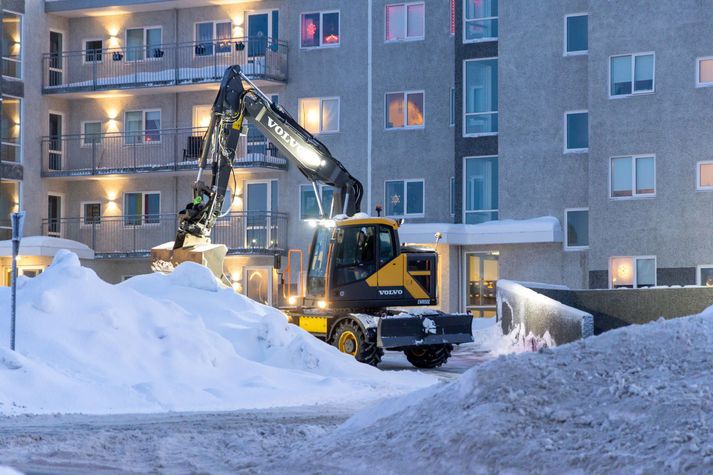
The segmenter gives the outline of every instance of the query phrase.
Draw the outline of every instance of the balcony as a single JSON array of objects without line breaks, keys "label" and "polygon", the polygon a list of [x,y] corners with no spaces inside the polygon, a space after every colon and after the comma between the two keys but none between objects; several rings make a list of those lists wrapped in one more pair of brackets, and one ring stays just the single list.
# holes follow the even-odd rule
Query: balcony
[{"label": "balcony", "polygon": [[243,37],[210,42],[175,43],[134,48],[110,48],[57,53],[44,53],[43,58],[43,93],[47,94],[174,86],[187,86],[197,84],[212,84],[220,81],[226,68],[237,63],[252,81],[267,83],[284,83],[287,79],[287,42],[261,37]]},{"label": "balcony", "polygon": [[[137,215],[66,218],[49,220],[45,219],[42,224],[43,234],[78,241],[94,249],[96,259],[130,258],[148,257],[152,247],[175,239],[177,227],[177,214],[161,214],[159,215]],[[227,245],[229,255],[272,255],[278,253],[284,254],[287,249],[287,214],[268,212],[232,212],[218,220],[212,231],[212,242]]]},{"label": "balcony", "polygon": [[[196,170],[206,128],[177,128],[94,134],[81,134],[46,137],[42,138],[42,177],[77,177],[167,171]],[[283,170],[287,168],[287,160],[280,156],[277,149],[261,137],[244,137],[240,138],[233,166],[237,168],[262,168]]]}]

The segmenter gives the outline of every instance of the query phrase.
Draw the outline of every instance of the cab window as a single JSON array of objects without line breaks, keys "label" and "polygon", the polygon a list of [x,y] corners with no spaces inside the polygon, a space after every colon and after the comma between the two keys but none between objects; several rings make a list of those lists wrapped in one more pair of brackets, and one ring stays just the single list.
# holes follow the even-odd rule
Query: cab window
[{"label": "cab window", "polygon": [[336,236],[335,279],[335,285],[339,286],[348,284],[365,279],[376,272],[376,247],[377,239],[375,226],[348,226],[337,229]]},{"label": "cab window", "polygon": [[395,247],[393,240],[393,235],[390,228],[383,226],[379,226],[379,267],[381,267],[396,257]]}]

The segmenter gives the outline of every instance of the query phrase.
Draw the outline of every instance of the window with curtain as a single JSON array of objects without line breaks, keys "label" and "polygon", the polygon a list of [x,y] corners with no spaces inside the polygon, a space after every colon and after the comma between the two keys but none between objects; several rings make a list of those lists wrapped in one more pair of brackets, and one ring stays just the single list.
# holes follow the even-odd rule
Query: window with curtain
[{"label": "window with curtain", "polygon": [[486,59],[484,60],[465,60],[464,83],[465,102],[464,115],[464,136],[495,134],[498,132],[498,59]]},{"label": "window with curtain", "polygon": [[490,41],[498,39],[498,0],[464,0],[464,6],[463,12],[464,18],[464,42]]},{"label": "window with curtain", "polygon": [[713,60],[712,56],[707,58],[699,58],[697,61],[697,68],[698,72],[697,77],[697,86],[708,86],[713,85]]},{"label": "window with curtain", "polygon": [[410,3],[390,4],[386,5],[385,16],[385,37],[386,41],[418,40],[425,38],[425,4],[421,2],[416,3]]},{"label": "window with curtain", "polygon": [[340,98],[303,98],[299,100],[298,109],[299,124],[313,134],[322,133],[333,133],[339,131],[339,124],[340,102]]},{"label": "window with curtain", "polygon": [[424,100],[425,93],[422,91],[401,92],[387,93],[385,97],[386,110],[385,113],[385,129],[412,128],[420,128],[424,126]]},{"label": "window with curtain", "polygon": [[22,26],[23,17],[19,14],[6,11],[2,11],[2,26],[0,46],[2,49],[2,75],[8,77],[20,79],[22,76],[22,51],[23,47]]},{"label": "window with curtain", "polygon": [[124,140],[126,144],[153,143],[160,142],[161,136],[160,132],[161,128],[161,113],[158,109],[153,111],[126,111],[124,117]]},{"label": "window with curtain", "polygon": [[340,42],[340,23],[339,12],[317,12],[313,13],[303,13],[301,16],[301,48],[310,48],[334,46],[339,46]]},{"label": "window with curtain", "polygon": [[130,192],[124,194],[124,224],[128,226],[133,226],[145,224],[158,224],[160,219],[160,194],[153,192]]},{"label": "window with curtain", "polygon": [[391,180],[385,182],[385,193],[386,215],[398,217],[403,216],[423,216],[424,212],[424,180],[419,179],[413,180]]},{"label": "window with curtain", "polygon": [[654,69],[655,57],[653,53],[613,56],[610,59],[610,96],[614,97],[645,93],[649,93],[654,91]]},{"label": "window with curtain", "polygon": [[498,219],[498,157],[472,157],[465,159],[464,172],[465,189],[464,204],[464,223],[469,224],[477,224]]},{"label": "window with curtain", "polygon": [[21,115],[22,111],[21,103],[22,99],[4,95],[3,94],[0,121],[0,137],[1,141],[0,154],[0,160],[19,163],[21,161],[22,127],[22,119]]},{"label": "window with curtain", "polygon": [[703,162],[699,162],[697,165],[697,189],[702,190],[706,190],[713,189],[713,161],[707,161]]},{"label": "window with curtain", "polygon": [[654,196],[656,192],[655,181],[655,157],[651,156],[635,156],[631,157],[613,157],[611,160],[611,192],[610,194],[611,198],[625,198]]},{"label": "window with curtain", "polygon": [[610,258],[609,263],[610,288],[632,288],[651,287],[656,286],[656,258],[653,256],[621,256]]}]

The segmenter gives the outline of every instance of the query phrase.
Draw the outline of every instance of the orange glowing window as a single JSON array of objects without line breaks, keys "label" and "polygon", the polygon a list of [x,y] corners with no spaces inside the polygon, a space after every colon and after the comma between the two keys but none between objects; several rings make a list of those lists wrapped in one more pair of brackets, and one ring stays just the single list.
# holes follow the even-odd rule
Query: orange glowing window
[{"label": "orange glowing window", "polygon": [[386,121],[385,126],[387,129],[410,128],[419,128],[424,126],[424,92],[396,92],[396,93],[386,93]]},{"label": "orange glowing window", "polygon": [[703,58],[698,60],[698,67],[699,71],[698,78],[698,85],[713,84],[713,58]]},{"label": "orange glowing window", "polygon": [[313,48],[329,46],[338,46],[340,42],[340,25],[339,12],[317,12],[313,13],[303,13],[301,16],[301,48]]},{"label": "orange glowing window", "polygon": [[699,168],[699,174],[698,189],[713,189],[713,162],[702,162],[698,164]]}]

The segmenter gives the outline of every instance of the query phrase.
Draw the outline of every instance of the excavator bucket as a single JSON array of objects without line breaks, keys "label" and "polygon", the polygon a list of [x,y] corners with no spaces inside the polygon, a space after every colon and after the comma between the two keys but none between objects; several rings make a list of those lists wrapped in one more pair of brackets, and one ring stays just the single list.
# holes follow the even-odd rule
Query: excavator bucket
[{"label": "excavator bucket", "polygon": [[222,244],[212,244],[206,241],[192,243],[173,250],[174,244],[173,240],[155,247],[151,249],[151,268],[155,272],[169,273],[182,262],[194,262],[208,267],[215,276],[227,285],[231,285],[224,273],[223,268],[224,260],[228,250],[226,246]]}]

